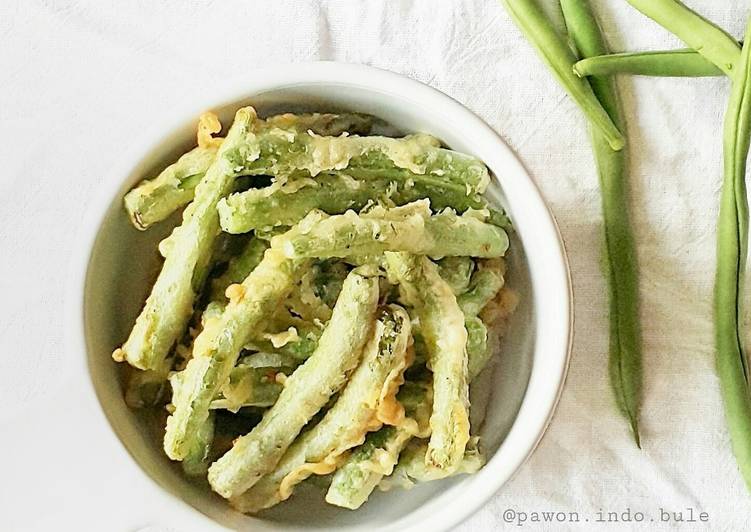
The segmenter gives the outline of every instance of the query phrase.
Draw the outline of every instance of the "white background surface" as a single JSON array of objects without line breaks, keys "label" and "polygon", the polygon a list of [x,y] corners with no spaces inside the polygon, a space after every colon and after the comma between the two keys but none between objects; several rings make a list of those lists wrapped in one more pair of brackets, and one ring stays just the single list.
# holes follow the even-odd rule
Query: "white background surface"
[{"label": "white background surface", "polygon": [[[632,203],[640,258],[645,377],[642,451],[636,450],[611,398],[606,371],[607,330],[604,286],[599,267],[601,218],[596,177],[583,120],[495,1],[420,1],[108,2],[3,0],[0,4],[0,289],[0,457],[0,528],[7,530],[121,530],[120,517],[138,513],[137,501],[153,490],[105,449],[87,447],[88,428],[65,424],[69,410],[93,411],[70,384],[82,354],[65,352],[63,322],[66,270],[75,248],[77,226],[110,163],[143,131],[196,95],[211,92],[260,65],[321,59],[365,63],[403,73],[430,84],[464,103],[504,136],[530,170],[556,215],[569,251],[576,299],[576,337],[568,382],[553,424],[531,460],[461,531],[500,528],[506,508],[525,513],[548,511],[580,512],[580,525],[525,525],[519,530],[604,529],[705,529],[704,524],[596,524],[597,512],[641,512],[659,521],[660,510],[707,512],[712,530],[746,529],[751,503],[731,455],[713,363],[711,308],[716,215],[721,176],[721,125],[728,88],[727,80],[621,79],[630,124]],[[594,1],[613,49],[675,48],[678,42],[619,0]],[[696,0],[687,3],[740,37],[751,2]],[[152,524],[180,530],[167,520]]]}]

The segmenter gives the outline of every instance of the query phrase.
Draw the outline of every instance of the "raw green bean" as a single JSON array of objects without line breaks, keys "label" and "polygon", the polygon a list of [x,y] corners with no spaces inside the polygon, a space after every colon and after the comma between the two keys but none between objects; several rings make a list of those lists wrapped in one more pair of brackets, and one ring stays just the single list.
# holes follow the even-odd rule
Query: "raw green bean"
[{"label": "raw green bean", "polygon": [[748,222],[748,210],[745,179],[751,129],[751,19],[749,19],[744,46],[733,82],[724,125],[724,173],[717,230],[717,265],[714,302],[716,349],[716,363],[733,450],[741,473],[747,485],[751,490],[751,397],[748,378],[749,372],[748,363],[743,347],[741,317],[743,277],[747,256]]},{"label": "raw green bean", "polygon": [[487,207],[487,201],[479,195],[469,194],[465,185],[450,182],[440,177],[414,174],[406,180],[390,177],[367,180],[358,180],[344,174],[318,176],[315,180],[308,180],[302,188],[295,179],[280,186],[275,185],[262,189],[253,189],[240,193],[233,194],[221,201],[218,207],[222,229],[230,233],[242,233],[255,229],[278,226],[291,226],[306,216],[311,210],[319,209],[329,214],[341,214],[350,209],[358,211],[367,205],[379,201],[387,205],[401,205],[424,198],[430,198],[432,208],[438,211],[449,206],[462,213],[470,208],[482,209]]},{"label": "raw green bean", "polygon": [[646,76],[679,77],[696,77],[721,76],[725,74],[702,55],[692,49],[617,53],[594,56],[581,59],[574,66],[574,71],[579,77],[590,76],[606,76],[616,74],[626,74]]},{"label": "raw green bean", "polygon": [[567,43],[561,38],[540,7],[536,0],[501,0],[512,18],[536,49],[563,87],[580,107],[592,125],[601,132],[614,150],[621,150],[624,144],[623,136],[595,96],[589,84],[574,74],[573,69],[576,58]]},{"label": "raw green bean", "polygon": [[[641,393],[641,339],[640,335],[637,260],[629,213],[625,200],[629,198],[625,150],[614,152],[609,147],[598,130],[592,130],[592,140],[601,189],[603,220],[605,237],[604,262],[608,282],[610,325],[609,368],[611,382],[619,408],[628,419],[636,444],[640,446],[638,423]],[[560,0],[568,31],[579,53],[584,57],[600,55],[608,51],[596,21],[586,0]],[[625,126],[621,113],[617,90],[612,77],[591,77],[590,82],[599,100],[615,122],[624,130]]]},{"label": "raw green bean", "polygon": [[240,285],[235,285],[228,303],[219,317],[210,321],[194,341],[193,356],[185,369],[180,392],[173,395],[174,413],[168,418],[163,449],[172,460],[182,460],[187,454],[197,431],[203,424],[208,415],[211,402],[228,379],[242,348],[248,341],[253,329],[275,310],[281,301],[291,290],[302,269],[306,265],[305,261],[292,261],[286,259],[273,250],[267,250],[262,261]]},{"label": "raw green bean", "polygon": [[262,421],[248,434],[236,440],[231,450],[223,456],[210,467],[208,476],[212,489],[226,498],[237,497],[249,489],[263,476],[272,471],[304,426],[346,382],[348,374],[358,364],[363,347],[372,329],[378,298],[378,278],[366,277],[353,270],[346,279],[332,317],[322,335],[314,354],[287,379],[283,390],[274,406],[265,413]]},{"label": "raw green bean", "polygon": [[695,50],[728,75],[733,75],[735,67],[740,58],[740,48],[736,40],[720,28],[687,7],[678,0],[626,0],[636,9],[674,34],[691,48]]}]

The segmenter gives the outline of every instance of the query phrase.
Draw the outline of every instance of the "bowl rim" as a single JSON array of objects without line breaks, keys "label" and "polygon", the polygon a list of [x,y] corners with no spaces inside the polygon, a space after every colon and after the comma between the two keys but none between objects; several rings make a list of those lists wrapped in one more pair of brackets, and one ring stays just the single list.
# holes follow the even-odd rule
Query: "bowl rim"
[{"label": "bowl rim", "polygon": [[[156,479],[147,474],[117,435],[98,395],[90,368],[85,326],[85,299],[89,266],[101,227],[112,203],[132,169],[168,137],[184,127],[185,123],[205,110],[229,105],[263,92],[314,84],[351,86],[362,89],[393,94],[419,103],[421,107],[431,107],[466,124],[463,128],[472,128],[485,145],[493,146],[515,175],[526,177],[517,183],[537,206],[537,223],[541,225],[550,246],[545,272],[558,300],[553,302],[555,322],[544,324],[552,332],[557,352],[546,354],[544,369],[537,361],[537,345],[528,384],[512,426],[498,450],[475,476],[471,496],[461,496],[431,516],[430,522],[406,522],[400,530],[416,530],[427,525],[437,530],[446,530],[471,516],[513,477],[537,447],[551,421],[562,393],[570,361],[573,336],[573,294],[568,260],[558,226],[538,187],[515,154],[499,134],[465,106],[437,89],[404,75],[367,65],[326,61],[318,62],[287,64],[255,69],[242,78],[230,80],[210,96],[180,105],[142,135],[140,140],[124,150],[86,206],[86,211],[77,232],[76,243],[66,282],[66,350],[78,361],[87,399],[96,402],[100,432],[117,452],[121,462],[127,462],[160,493],[160,509],[170,508],[164,515],[180,517],[179,521],[199,526],[223,529],[221,525],[160,485]],[[494,459],[504,447],[509,447],[502,462]],[[531,391],[543,393],[530,400]],[[513,435],[515,446],[507,445]],[[520,426],[519,419],[524,419],[524,427]]]}]

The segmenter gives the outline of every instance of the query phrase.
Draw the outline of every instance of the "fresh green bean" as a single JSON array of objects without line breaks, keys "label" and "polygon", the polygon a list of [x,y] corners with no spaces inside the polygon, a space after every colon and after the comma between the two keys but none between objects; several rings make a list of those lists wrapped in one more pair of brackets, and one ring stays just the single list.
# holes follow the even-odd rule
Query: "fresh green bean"
[{"label": "fresh green bean", "polygon": [[699,53],[692,49],[617,53],[594,56],[581,59],[574,66],[574,71],[579,77],[590,76],[606,76],[616,74],[626,74],[646,76],[679,77],[694,77],[723,76],[723,72]]},{"label": "fresh green bean", "polygon": [[749,19],[744,46],[733,81],[724,127],[724,173],[717,230],[718,234],[714,305],[715,319],[716,363],[733,450],[741,472],[747,485],[751,490],[751,393],[749,389],[749,367],[743,347],[741,318],[743,277],[747,256],[748,222],[748,209],[745,180],[751,130],[751,19]]},{"label": "fresh green bean", "polygon": [[435,257],[456,256],[501,257],[508,249],[508,236],[502,228],[484,222],[470,213],[459,216],[449,210],[430,216],[429,202],[421,200],[402,207],[391,209],[375,209],[361,216],[350,210],[341,215],[328,216],[316,210],[303,220],[295,229],[273,239],[272,246],[283,251],[289,257],[313,257],[324,258],[374,255],[386,251],[403,251]]},{"label": "fresh green bean", "polygon": [[264,415],[263,420],[248,434],[236,440],[231,450],[223,456],[210,467],[208,476],[212,489],[226,498],[237,497],[249,489],[263,476],[272,471],[304,426],[346,382],[348,374],[358,364],[363,347],[373,326],[378,296],[378,278],[366,277],[353,270],[346,279],[332,317],[322,335],[317,348],[313,355],[286,380],[284,388],[277,401]]},{"label": "fresh green bean", "polygon": [[574,74],[573,69],[576,58],[567,43],[561,38],[540,7],[536,0],[501,0],[512,18],[527,37],[563,87],[579,106],[592,124],[600,131],[614,150],[621,150],[624,144],[623,136],[595,96],[589,84]]},{"label": "fresh green bean", "polygon": [[220,316],[206,325],[194,342],[193,355],[184,371],[183,384],[173,396],[174,413],[168,418],[163,449],[172,460],[182,460],[187,454],[197,431],[204,423],[208,415],[211,402],[228,379],[242,348],[248,341],[253,329],[275,310],[283,298],[288,294],[305,265],[305,261],[292,261],[286,259],[273,250],[267,250],[262,261],[243,282],[231,291],[229,301]]},{"label": "fresh green bean", "polygon": [[401,205],[424,198],[429,198],[434,209],[440,210],[449,206],[462,213],[470,208],[482,209],[487,207],[487,201],[475,194],[468,194],[467,186],[450,182],[440,177],[413,174],[407,181],[387,177],[368,180],[358,180],[344,174],[322,175],[300,187],[295,179],[281,186],[273,185],[264,189],[253,189],[232,195],[221,201],[218,207],[221,225],[224,231],[235,234],[268,227],[294,225],[314,209],[319,209],[329,214],[341,214],[350,209],[357,211],[369,204],[380,201],[386,205]]},{"label": "fresh green bean", "polygon": [[626,0],[636,9],[674,34],[691,48],[695,50],[728,75],[733,75],[735,67],[740,58],[740,47],[735,39],[723,30],[687,7],[678,0]]},{"label": "fresh green bean", "polygon": [[[640,335],[637,260],[628,209],[623,200],[629,198],[625,150],[615,152],[609,148],[599,131],[592,130],[592,140],[601,189],[603,221],[605,235],[604,262],[608,282],[610,325],[609,367],[611,382],[619,408],[628,419],[636,444],[640,446],[638,423],[641,393],[641,339]],[[607,53],[607,48],[597,23],[586,0],[560,0],[568,32],[580,54],[585,57]],[[625,125],[621,113],[617,90],[612,77],[591,77],[590,81],[594,92],[615,123],[624,129]]]},{"label": "fresh green bean", "polygon": [[404,370],[407,364],[406,356],[410,335],[410,318],[404,309],[392,304],[381,312],[371,337],[363,350],[362,359],[334,404],[321,421],[295,441],[289,448],[273,471],[265,476],[249,490],[238,497],[231,499],[232,506],[244,513],[254,513],[274,505],[290,497],[296,485],[312,475],[330,474],[343,459],[343,453],[363,442],[367,433],[378,428],[381,422],[378,413],[383,403],[392,401]]}]

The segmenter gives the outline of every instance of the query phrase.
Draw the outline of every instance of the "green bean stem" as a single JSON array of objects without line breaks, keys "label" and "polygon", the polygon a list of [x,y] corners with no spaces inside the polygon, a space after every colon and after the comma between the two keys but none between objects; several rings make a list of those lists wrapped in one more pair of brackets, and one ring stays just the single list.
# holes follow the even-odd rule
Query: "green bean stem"
[{"label": "green bean stem", "polygon": [[[637,259],[628,212],[624,200],[629,197],[626,176],[626,151],[616,152],[610,149],[601,133],[593,128],[592,139],[601,189],[605,241],[604,258],[609,294],[610,332],[609,365],[611,384],[615,392],[617,404],[629,421],[637,446],[641,446],[638,425],[641,390],[641,348],[639,318]],[[585,57],[607,53],[607,47],[588,3],[584,0],[560,0],[568,31],[579,53]],[[614,80],[606,77],[594,77],[589,80],[594,92],[615,123],[623,128],[624,124]]]},{"label": "green bean stem", "polygon": [[[745,181],[746,164],[751,134],[751,45],[744,44],[732,88],[724,126],[724,174],[718,223],[717,264],[714,301],[715,307],[716,363],[733,450],[747,486],[751,489],[751,398],[749,394],[748,371],[740,333],[740,317],[742,279],[747,253],[748,223],[748,210]],[[751,34],[751,19],[746,30],[746,44]]]},{"label": "green bean stem", "polygon": [[740,58],[740,47],[735,39],[720,28],[687,7],[678,0],[627,0],[633,7],[674,34],[690,47],[698,52],[728,75],[732,75]]},{"label": "green bean stem", "polygon": [[581,108],[591,123],[600,131],[614,150],[621,150],[624,145],[624,137],[597,99],[588,83],[574,74],[573,69],[576,58],[567,43],[560,37],[535,0],[501,0],[512,18],[534,46],[560,83]]},{"label": "green bean stem", "polygon": [[646,76],[675,77],[704,77],[724,75],[723,71],[699,53],[692,49],[681,49],[639,52],[628,52],[600,55],[583,58],[574,65],[574,73],[580,77],[591,76],[605,76],[619,73]]}]

